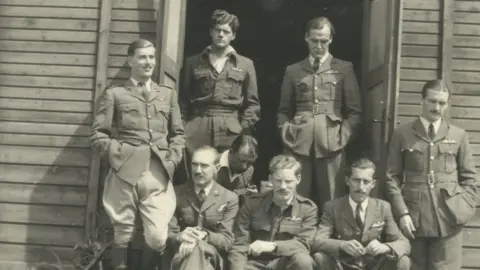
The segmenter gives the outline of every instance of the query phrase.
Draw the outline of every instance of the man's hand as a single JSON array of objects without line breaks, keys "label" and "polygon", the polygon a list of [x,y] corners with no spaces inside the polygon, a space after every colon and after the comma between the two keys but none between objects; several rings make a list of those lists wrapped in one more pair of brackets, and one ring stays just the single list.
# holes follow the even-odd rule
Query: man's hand
[{"label": "man's hand", "polygon": [[276,249],[276,245],[274,242],[270,242],[258,240],[249,245],[248,253],[254,256],[258,256],[263,253],[268,253],[272,252]]},{"label": "man's hand", "polygon": [[254,185],[249,185],[246,189],[246,194],[248,195],[258,193],[257,187]]},{"label": "man's hand", "polygon": [[379,242],[378,240],[374,239],[369,243],[365,249],[367,254],[374,256],[384,254],[391,252],[391,248],[389,246]]},{"label": "man's hand", "polygon": [[200,240],[202,240],[201,235],[199,235],[199,229],[198,229],[194,227],[186,227],[182,232],[178,234],[177,238],[180,242],[184,243],[185,242],[192,243],[196,243]]},{"label": "man's hand", "polygon": [[405,236],[410,239],[412,240],[415,239],[414,233],[416,230],[410,215],[407,214],[402,217],[401,218],[399,224],[400,228]]},{"label": "man's hand", "polygon": [[194,248],[196,247],[197,243],[183,242],[180,246],[178,252],[181,256],[181,257],[185,257],[190,255]]},{"label": "man's hand", "polygon": [[207,232],[203,230],[199,227],[194,227],[192,230],[195,235],[197,240],[205,240],[207,236]]},{"label": "man's hand", "polygon": [[367,252],[366,251],[362,244],[360,243],[356,240],[351,240],[349,241],[345,241],[340,245],[340,249],[346,253],[354,257],[358,257],[363,255]]}]

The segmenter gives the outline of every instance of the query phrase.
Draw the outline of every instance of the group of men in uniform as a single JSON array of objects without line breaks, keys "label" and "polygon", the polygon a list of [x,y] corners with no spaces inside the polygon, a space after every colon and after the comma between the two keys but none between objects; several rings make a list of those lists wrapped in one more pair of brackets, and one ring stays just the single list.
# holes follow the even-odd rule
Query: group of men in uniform
[{"label": "group of men in uniform", "polygon": [[[362,110],[359,87],[351,63],[333,57],[328,50],[335,33],[333,26],[326,17],[313,18],[306,27],[305,38],[310,54],[305,60],[287,67],[282,85],[277,124],[284,144],[284,154],[276,156],[269,163],[268,190],[259,190],[252,181],[253,165],[257,157],[257,141],[251,135],[259,116],[260,108],[254,64],[251,60],[237,53],[230,44],[235,38],[239,25],[238,17],[222,10],[212,13],[210,33],[213,42],[201,54],[186,59],[178,92],[167,86],[155,84],[151,79],[155,64],[155,48],[151,42],[144,40],[135,41],[129,46],[127,61],[131,68],[131,78],[121,85],[106,89],[99,102],[90,138],[94,148],[109,159],[110,169],[105,181],[103,204],[114,228],[113,263],[116,269],[127,269],[127,247],[135,232],[135,218],[141,217],[147,250],[143,252],[142,269],[321,269],[401,269],[444,270],[461,269],[462,226],[474,215],[476,198],[476,173],[466,132],[442,118],[448,106],[450,91],[442,80],[429,81],[422,90],[423,113],[416,121],[397,128],[392,137],[385,178],[388,202],[368,196],[376,182],[375,163],[362,157],[347,167],[343,148],[358,134]],[[189,178],[184,184],[173,187],[172,178],[182,159],[189,165]],[[118,131],[112,136],[112,125]]]}]

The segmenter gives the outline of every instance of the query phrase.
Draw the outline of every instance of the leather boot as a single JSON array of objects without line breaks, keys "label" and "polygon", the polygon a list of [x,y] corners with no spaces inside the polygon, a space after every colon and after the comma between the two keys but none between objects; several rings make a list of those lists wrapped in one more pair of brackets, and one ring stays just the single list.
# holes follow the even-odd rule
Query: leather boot
[{"label": "leather boot", "polygon": [[112,265],[115,270],[126,270],[127,268],[127,256],[128,246],[126,245],[117,245],[115,244],[112,249]]}]

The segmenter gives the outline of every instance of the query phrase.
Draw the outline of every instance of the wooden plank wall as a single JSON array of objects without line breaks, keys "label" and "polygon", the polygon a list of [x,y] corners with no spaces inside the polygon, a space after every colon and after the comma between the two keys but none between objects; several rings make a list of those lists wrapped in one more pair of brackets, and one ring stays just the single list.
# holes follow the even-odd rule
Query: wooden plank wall
[{"label": "wooden plank wall", "polygon": [[48,263],[56,266],[69,263],[72,256],[72,246],[83,240],[87,194],[89,156],[88,131],[91,124],[94,81],[99,0],[0,0],[0,90],[0,269],[28,269]]},{"label": "wooden plank wall", "polygon": [[120,83],[129,78],[129,70],[126,62],[127,48],[130,43],[140,38],[150,40],[154,45],[156,42],[156,9],[159,5],[159,0],[114,0],[113,4],[111,28],[109,48],[108,71],[109,84],[115,84]]},{"label": "wooden plank wall", "polygon": [[[400,74],[400,79],[397,116],[400,124],[413,120],[421,112],[420,99],[420,91],[425,81],[438,78],[442,75],[442,32],[443,18],[442,5],[444,0],[430,0],[426,1],[404,0]],[[468,131],[473,150],[478,173],[480,170],[480,93],[478,86],[480,79],[480,0],[461,1],[455,0],[454,5],[453,20],[453,47],[451,51],[452,56],[443,61],[451,61],[449,77],[453,83],[454,91],[451,100],[450,116],[452,121]],[[480,211],[477,211],[476,215],[464,230],[463,269],[480,269],[480,259],[478,255],[480,251]],[[480,206],[480,197],[476,206]]]}]

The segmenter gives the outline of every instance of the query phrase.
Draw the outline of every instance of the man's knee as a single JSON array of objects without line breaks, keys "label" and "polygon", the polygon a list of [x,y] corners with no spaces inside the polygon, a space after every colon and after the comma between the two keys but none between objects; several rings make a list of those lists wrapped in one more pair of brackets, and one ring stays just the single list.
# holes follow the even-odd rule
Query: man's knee
[{"label": "man's knee", "polygon": [[336,269],[336,263],[334,259],[329,255],[326,253],[322,252],[318,252],[313,255],[313,259],[315,263],[316,267],[317,270],[331,270]]},{"label": "man's knee", "polygon": [[293,255],[292,255],[289,260],[290,263],[288,265],[290,266],[289,269],[303,269],[307,270],[310,269],[314,269],[314,264],[315,264],[311,256],[307,253],[297,253]]},{"label": "man's knee", "polygon": [[150,235],[145,235],[145,241],[148,246],[152,249],[156,251],[162,251],[165,249],[168,235],[167,231],[163,232],[159,232],[153,233]]},{"label": "man's knee", "polygon": [[411,261],[409,257],[407,256],[403,256],[397,261],[396,265],[396,269],[399,270],[410,270],[411,266]]}]

